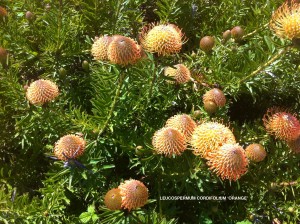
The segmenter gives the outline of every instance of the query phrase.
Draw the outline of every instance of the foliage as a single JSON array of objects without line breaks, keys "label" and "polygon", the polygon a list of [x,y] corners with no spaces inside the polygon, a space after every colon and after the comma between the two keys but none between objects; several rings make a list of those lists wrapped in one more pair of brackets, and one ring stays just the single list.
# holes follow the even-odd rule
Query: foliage
[{"label": "foliage", "polygon": [[[270,223],[276,218],[286,223],[296,223],[300,221],[300,181],[299,174],[300,168],[299,155],[292,154],[286,144],[266,134],[262,121],[263,115],[269,107],[276,106],[287,108],[299,115],[300,97],[299,50],[290,46],[290,42],[274,36],[267,26],[273,12],[283,1],[191,0],[184,1],[158,0],[75,0],[13,1],[3,0],[0,4],[8,10],[8,17],[0,17],[0,45],[9,51],[8,66],[0,66],[0,153],[0,222],[7,223],[210,223]],[[265,160],[257,164],[251,164],[248,172],[237,182],[223,181],[210,172],[204,160],[194,156],[189,150],[177,158],[167,158],[153,153],[151,141],[154,132],[164,126],[168,118],[179,113],[193,114],[197,110],[201,111],[201,117],[194,120],[221,120],[232,128],[239,143],[244,147],[254,142],[264,145],[268,154]],[[138,40],[139,33],[143,26],[152,23],[169,22],[180,26],[188,39],[180,53],[165,58],[147,52],[147,58],[133,66],[123,67],[93,60],[90,54],[91,45],[95,36],[120,34]],[[132,212],[107,210],[104,206],[103,198],[107,191],[130,178],[141,180],[149,189],[150,199],[145,206]],[[86,153],[79,159],[85,168],[74,165],[66,169],[61,161],[52,160],[53,148],[56,141],[65,134],[74,134],[81,131],[87,142]],[[44,106],[33,106],[26,101],[24,87],[39,78],[46,78],[56,82],[61,90],[58,99]],[[215,86],[222,88],[229,102],[215,114],[210,116],[203,108],[202,95]],[[178,64],[182,63],[189,67],[195,81],[180,85],[169,84],[163,74],[164,67]],[[162,200],[162,196],[246,196],[247,200]],[[222,32],[238,25],[244,28],[246,35],[241,43],[236,43],[232,39],[222,44]],[[199,50],[199,40],[206,35],[215,36],[216,44],[211,55]],[[35,20],[25,19],[26,10],[35,14]],[[89,62],[89,69],[81,67],[84,60]],[[137,153],[137,146],[143,149]]]}]

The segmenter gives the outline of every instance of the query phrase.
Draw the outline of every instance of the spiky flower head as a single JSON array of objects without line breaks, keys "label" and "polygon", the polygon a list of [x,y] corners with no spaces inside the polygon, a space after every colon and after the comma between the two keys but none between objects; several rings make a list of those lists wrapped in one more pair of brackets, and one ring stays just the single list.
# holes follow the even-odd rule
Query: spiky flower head
[{"label": "spiky flower head", "polygon": [[145,205],[148,199],[148,190],[146,186],[140,181],[132,179],[131,180],[127,180],[118,187],[120,189],[120,193],[122,200],[122,208],[126,209],[130,211],[137,208],[141,207]]},{"label": "spiky flower head", "polygon": [[297,139],[296,137],[296,139],[291,141],[287,141],[287,144],[292,151],[293,152],[297,154],[300,153],[300,134]]},{"label": "spiky flower head", "polygon": [[175,68],[170,67],[166,67],[164,70],[164,75],[170,77],[174,78],[176,82],[180,84],[185,83],[189,81],[191,77],[190,75],[190,71],[185,65],[181,64],[178,64],[174,66]]},{"label": "spiky flower head", "polygon": [[152,140],[152,144],[154,148],[154,149],[158,154],[162,154],[168,156],[176,155],[180,155],[183,151],[185,151],[187,147],[186,140],[183,134],[178,130],[174,128],[169,127],[165,127],[155,132],[153,137]]},{"label": "spiky flower head", "polygon": [[243,148],[237,144],[224,144],[224,145],[220,147],[220,149],[210,153],[209,154],[207,158],[208,159],[207,163],[211,170],[217,174],[221,179],[226,179],[235,181],[239,179],[241,176],[245,174],[248,168],[248,160],[245,154],[245,152]]},{"label": "spiky flower head", "polygon": [[191,138],[193,132],[196,127],[197,126],[195,121],[189,115],[185,114],[179,114],[181,115],[176,115],[168,119],[166,123],[165,127],[169,127],[174,128],[180,131],[184,136],[187,141],[189,141]]},{"label": "spiky flower head", "polygon": [[278,37],[282,38],[286,38],[291,40],[295,39],[300,38],[300,3],[298,3],[294,0],[290,0],[292,1],[287,1],[284,3],[273,13],[272,18],[270,22],[270,28]]},{"label": "spiky flower head", "polygon": [[206,158],[210,152],[218,151],[220,147],[225,144],[235,144],[236,142],[235,138],[231,130],[223,124],[215,122],[205,122],[196,127],[195,129],[192,136],[191,140],[191,144],[193,151],[194,155],[199,155],[204,158]]},{"label": "spiky flower head", "polygon": [[47,102],[49,102],[56,98],[59,94],[59,91],[57,85],[53,82],[49,80],[40,79],[31,83],[26,92],[26,96],[30,103],[36,105],[42,105]]},{"label": "spiky flower head", "polygon": [[66,135],[62,137],[55,143],[54,152],[55,156],[59,159],[65,161],[66,161],[71,158],[75,159],[82,155],[84,152],[86,144],[85,140],[83,138],[76,135]]},{"label": "spiky flower head", "polygon": [[7,12],[7,11],[4,7],[0,6],[0,17],[6,17],[8,13]]},{"label": "spiky flower head", "polygon": [[158,53],[158,55],[164,55],[162,56],[168,55],[179,52],[181,50],[184,40],[184,35],[182,32],[176,25],[172,24],[161,24],[159,25],[151,24],[149,25],[144,27],[141,33],[140,34],[140,41],[143,48],[147,51],[153,53]]},{"label": "spiky flower head", "polygon": [[136,63],[141,56],[141,49],[138,45],[133,39],[124,36],[118,35],[114,35],[112,40],[108,47],[108,58],[112,63],[121,65],[125,65],[132,64]]},{"label": "spiky flower head", "polygon": [[105,35],[98,38],[96,38],[92,46],[91,53],[95,60],[106,61],[108,60],[108,56],[107,53],[108,47],[112,40],[112,37]]},{"label": "spiky flower head", "polygon": [[111,210],[120,210],[121,208],[122,202],[122,198],[120,193],[120,189],[118,188],[114,188],[110,190],[106,193],[106,194],[104,198],[104,202],[107,208]]},{"label": "spiky flower head", "polygon": [[275,137],[281,140],[291,141],[296,139],[299,136],[300,132],[300,124],[297,118],[293,115],[279,108],[273,107],[274,108],[269,108],[263,118],[264,125],[268,133],[269,133],[276,136]]},{"label": "spiky flower head", "polygon": [[203,96],[203,101],[204,103],[210,101],[214,102],[218,107],[223,107],[226,103],[226,98],[222,90],[221,90],[217,88],[214,88],[206,92]]},{"label": "spiky flower head", "polygon": [[259,162],[265,159],[266,155],[267,155],[265,150],[263,146],[260,144],[259,144],[253,143],[255,144],[250,144],[250,145],[246,147],[245,151],[247,158],[251,161],[255,162]]}]

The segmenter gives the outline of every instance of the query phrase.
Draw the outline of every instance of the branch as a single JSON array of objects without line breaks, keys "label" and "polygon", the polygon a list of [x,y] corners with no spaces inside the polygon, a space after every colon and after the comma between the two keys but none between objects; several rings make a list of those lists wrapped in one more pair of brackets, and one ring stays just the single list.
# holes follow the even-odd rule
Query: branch
[{"label": "branch", "polygon": [[280,51],[276,54],[269,60],[267,62],[260,66],[254,71],[249,75],[245,77],[239,81],[240,84],[244,82],[246,80],[257,75],[262,71],[268,66],[270,65],[276,60],[287,52],[292,48],[292,46],[288,46],[286,47],[282,50]]},{"label": "branch", "polygon": [[113,101],[111,105],[111,108],[108,115],[106,120],[102,128],[99,132],[97,137],[97,141],[98,141],[101,135],[104,131],[108,125],[109,122],[111,118],[116,105],[117,101],[119,97],[120,93],[123,83],[124,80],[126,76],[126,73],[124,72],[122,72],[119,79],[119,83],[117,88],[116,91]]}]

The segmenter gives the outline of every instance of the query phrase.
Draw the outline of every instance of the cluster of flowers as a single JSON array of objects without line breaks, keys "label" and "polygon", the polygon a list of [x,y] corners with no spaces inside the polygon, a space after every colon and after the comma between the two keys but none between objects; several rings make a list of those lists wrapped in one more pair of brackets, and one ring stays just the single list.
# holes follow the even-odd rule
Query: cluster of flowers
[{"label": "cluster of flowers", "polygon": [[152,140],[152,144],[155,152],[167,156],[180,155],[191,146],[192,153],[202,158],[206,159],[210,169],[223,179],[226,179],[235,181],[245,174],[248,168],[248,159],[255,162],[262,161],[266,156],[266,150],[259,144],[251,144],[245,150],[238,144],[231,130],[223,124],[216,122],[212,122],[202,121],[199,126],[188,114],[180,114],[172,117],[167,120],[165,127],[155,132]]}]

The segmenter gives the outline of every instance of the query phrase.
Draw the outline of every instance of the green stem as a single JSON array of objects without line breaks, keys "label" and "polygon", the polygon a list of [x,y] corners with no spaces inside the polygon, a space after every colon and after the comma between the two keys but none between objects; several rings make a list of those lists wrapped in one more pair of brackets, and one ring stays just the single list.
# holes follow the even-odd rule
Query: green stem
[{"label": "green stem", "polygon": [[254,71],[250,74],[239,81],[240,84],[244,82],[244,81],[257,75],[268,66],[270,65],[281,56],[285,54],[287,52],[292,48],[292,46],[288,46],[286,47],[282,50],[280,51],[276,54],[269,60],[267,62],[260,66]]},{"label": "green stem", "polygon": [[111,118],[116,105],[117,101],[119,97],[120,93],[123,83],[124,80],[126,76],[126,73],[124,72],[122,72],[120,76],[118,86],[112,103],[111,106],[109,113],[105,122],[102,128],[99,132],[97,137],[97,141],[99,139],[101,135],[104,131],[108,125]]},{"label": "green stem", "polygon": [[248,38],[248,37],[253,35],[259,31],[265,28],[270,24],[268,23],[266,23],[266,24],[259,28],[255,30],[250,33],[247,34],[243,36],[243,39]]},{"label": "green stem", "polygon": [[154,60],[153,64],[154,62],[153,74],[152,78],[151,83],[148,94],[148,102],[149,102],[151,97],[152,97],[153,88],[157,77],[156,70],[157,72],[157,64],[155,58],[153,58]]}]

